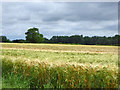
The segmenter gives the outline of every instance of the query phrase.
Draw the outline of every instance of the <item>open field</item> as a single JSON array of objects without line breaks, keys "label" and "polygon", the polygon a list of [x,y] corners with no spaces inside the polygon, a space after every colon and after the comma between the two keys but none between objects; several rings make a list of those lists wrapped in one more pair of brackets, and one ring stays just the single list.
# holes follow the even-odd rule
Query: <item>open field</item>
[{"label": "open field", "polygon": [[[3,87],[28,87],[32,88],[30,87],[51,88],[67,88],[65,87],[72,88],[81,88],[85,87],[90,88],[97,88],[101,87],[108,88],[106,87],[117,88],[118,86],[118,47],[116,46],[106,46],[86,45],[77,45],[57,44],[39,44],[17,43],[1,43],[2,47],[2,53],[1,58],[2,56],[2,65],[3,83]],[[13,77],[17,77],[18,78],[16,83],[15,86],[11,86],[11,80],[15,81]],[[22,79],[23,83],[21,81]]]}]

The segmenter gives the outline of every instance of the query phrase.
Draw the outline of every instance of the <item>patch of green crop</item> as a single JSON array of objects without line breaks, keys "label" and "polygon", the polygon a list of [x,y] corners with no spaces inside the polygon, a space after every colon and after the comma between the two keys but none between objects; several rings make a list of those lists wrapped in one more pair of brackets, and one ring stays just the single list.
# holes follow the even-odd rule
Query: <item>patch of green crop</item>
[{"label": "patch of green crop", "polygon": [[22,50],[4,50],[3,48],[2,55],[2,56],[6,57],[11,58],[27,59],[34,60],[36,59],[40,61],[45,61],[56,62],[58,61],[67,63],[65,62],[71,62],[75,63],[73,62],[80,63],[89,63],[91,64],[98,63],[103,65],[104,63],[105,65],[112,64],[117,65],[118,63],[118,55],[116,54],[117,55],[109,54],[98,54],[100,53],[96,54],[92,53],[93,54],[89,53],[81,53],[65,52],[53,52],[47,51],[49,52],[43,51],[38,51]]},{"label": "patch of green crop", "polygon": [[2,81],[2,88],[29,88],[28,81],[26,79],[22,78],[22,74],[21,76],[16,75],[13,73],[9,73],[4,76],[4,72],[3,74]]}]

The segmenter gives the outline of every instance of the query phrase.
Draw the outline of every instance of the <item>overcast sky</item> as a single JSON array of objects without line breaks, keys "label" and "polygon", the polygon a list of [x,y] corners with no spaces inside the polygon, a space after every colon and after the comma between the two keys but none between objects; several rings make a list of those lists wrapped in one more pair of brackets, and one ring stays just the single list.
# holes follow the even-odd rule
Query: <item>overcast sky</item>
[{"label": "overcast sky", "polygon": [[84,2],[86,3],[80,2],[34,2],[6,2],[2,3],[2,34],[6,36],[10,39],[12,40],[15,39],[25,39],[25,33],[28,29],[32,27],[36,27],[39,28],[39,32],[45,36],[43,37],[49,38],[53,37],[51,36],[62,35],[76,35],[74,34],[81,35],[81,34],[84,36],[112,36],[118,33],[118,3],[116,2],[91,2]]}]

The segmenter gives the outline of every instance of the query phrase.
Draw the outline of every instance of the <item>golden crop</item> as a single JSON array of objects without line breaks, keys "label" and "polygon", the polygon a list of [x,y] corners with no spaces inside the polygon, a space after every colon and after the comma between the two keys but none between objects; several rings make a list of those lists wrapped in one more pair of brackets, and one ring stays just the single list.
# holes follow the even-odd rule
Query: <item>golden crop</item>
[{"label": "golden crop", "polygon": [[10,73],[15,74],[22,77],[27,79],[29,83],[29,87],[39,88],[43,88],[47,87],[48,88],[52,87],[57,88],[117,88],[118,86],[118,75],[119,77],[118,68],[118,47],[116,46],[98,46],[74,45],[46,44],[12,44],[2,43],[2,70],[3,75],[7,77],[7,74]]}]

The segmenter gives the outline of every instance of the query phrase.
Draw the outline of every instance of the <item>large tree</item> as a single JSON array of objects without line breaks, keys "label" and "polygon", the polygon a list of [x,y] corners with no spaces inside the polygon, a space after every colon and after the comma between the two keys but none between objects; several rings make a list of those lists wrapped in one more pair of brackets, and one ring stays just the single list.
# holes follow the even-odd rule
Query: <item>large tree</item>
[{"label": "large tree", "polygon": [[32,28],[28,29],[28,31],[24,34],[28,35],[26,37],[26,41],[33,43],[39,43],[43,41],[44,41],[43,35],[39,33],[39,32],[38,28]]}]

